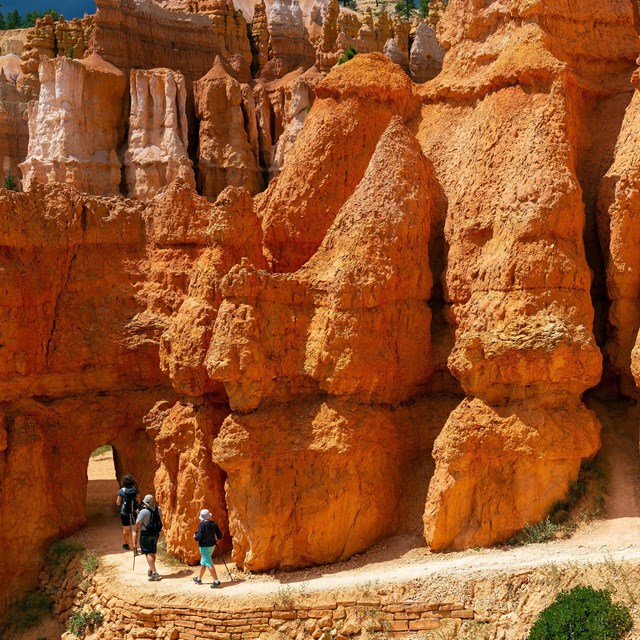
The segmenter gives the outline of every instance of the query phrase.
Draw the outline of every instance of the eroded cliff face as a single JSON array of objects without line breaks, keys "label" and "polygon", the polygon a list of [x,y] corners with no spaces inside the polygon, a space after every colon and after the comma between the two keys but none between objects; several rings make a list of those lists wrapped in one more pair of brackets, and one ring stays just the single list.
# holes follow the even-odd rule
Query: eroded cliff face
[{"label": "eroded cliff face", "polygon": [[[624,90],[639,50],[631,3],[599,2],[594,15],[581,4],[515,3],[484,8],[453,1],[440,27],[442,40],[450,47],[442,74],[422,91],[424,104],[417,137],[433,162],[449,206],[442,212],[448,253],[444,275],[445,315],[457,332],[448,365],[469,397],[451,415],[433,450],[437,465],[425,512],[425,532],[432,549],[463,548],[473,540],[484,545],[508,537],[528,522],[543,518],[554,501],[565,496],[567,483],[576,479],[581,461],[599,449],[599,422],[580,404],[581,393],[599,383],[602,360],[592,332],[594,314],[590,293],[591,279],[583,242],[588,197],[579,181],[584,133],[594,101],[602,103]],[[510,466],[503,461],[514,457],[514,439],[528,442]],[[516,29],[518,12],[524,12],[532,19]],[[591,36],[573,39],[567,37],[568,28]]]},{"label": "eroded cliff face", "polygon": [[[238,565],[254,571],[344,560],[393,532],[422,533],[433,551],[495,544],[548,513],[577,477],[581,462],[598,452],[600,424],[582,402],[582,394],[602,381],[602,357],[594,332],[594,318],[604,319],[608,294],[610,330],[601,322],[597,334],[626,393],[635,395],[639,374],[636,200],[638,101],[630,81],[639,52],[632,0],[508,1],[502,4],[452,0],[437,32],[447,52],[442,73],[419,86],[390,57],[425,79],[437,72],[439,53],[427,28],[367,13],[362,20],[329,2],[316,44],[317,68],[306,69],[305,24],[296,1],[259,5],[252,49],[231,2],[196,2],[192,16],[129,0],[101,0],[90,48],[105,55],[43,61],[39,101],[31,107],[32,138],[24,168],[27,194],[0,194],[2,315],[0,341],[0,532],[18,518],[15,496],[34,505],[35,534],[5,535],[12,563],[1,570],[3,596],[32,584],[45,543],[80,526],[85,515],[68,507],[84,501],[84,467],[92,447],[112,442],[119,471],[132,471],[157,494],[165,512],[168,550],[189,561],[196,560],[191,535],[203,505],[215,512]],[[116,195],[120,187],[119,151],[124,155],[132,200],[88,196],[54,182],[63,180],[83,191]],[[355,42],[370,52],[324,73],[342,51]],[[83,108],[112,98],[102,125],[84,117]],[[127,96],[127,76],[134,96],[127,146],[121,146]],[[198,195],[188,169],[188,149],[198,148]],[[88,434],[72,462],[60,464],[78,433]],[[163,42],[144,48],[154,16]],[[164,40],[175,23],[175,50]],[[40,495],[51,481],[64,490]],[[125,24],[124,44],[113,34]],[[194,55],[202,39],[205,55]],[[22,482],[27,468],[35,480]]]},{"label": "eroded cliff face", "polygon": [[[73,532],[85,522],[86,466],[92,449],[109,442],[114,448],[117,475],[132,471],[142,487],[152,490],[156,468],[171,470],[169,455],[162,455],[162,465],[156,465],[154,440],[148,433],[147,424],[152,424],[153,409],[160,401],[174,405],[176,397],[159,364],[159,339],[186,297],[191,269],[206,249],[196,218],[181,206],[184,191],[193,193],[189,185],[175,186],[147,205],[118,198],[91,198],[59,184],[52,186],[35,185],[26,193],[1,192],[0,201],[0,255],[2,299],[0,303],[0,478],[0,523],[4,532],[1,543],[6,552],[1,568],[1,605],[35,583],[44,551],[49,542]],[[27,503],[33,524],[28,529],[15,530]],[[169,477],[179,486],[187,482],[181,469]],[[206,448],[207,429],[192,436]],[[202,210],[200,229],[210,223],[207,211]]]}]

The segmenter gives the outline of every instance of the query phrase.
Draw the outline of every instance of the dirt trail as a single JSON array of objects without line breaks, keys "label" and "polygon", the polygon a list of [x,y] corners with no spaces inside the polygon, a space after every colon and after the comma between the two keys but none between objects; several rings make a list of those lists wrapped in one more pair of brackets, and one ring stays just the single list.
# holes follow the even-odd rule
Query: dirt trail
[{"label": "dirt trail", "polygon": [[408,536],[390,538],[366,552],[343,563],[301,571],[253,576],[236,570],[227,555],[226,560],[234,578],[232,583],[221,561],[216,563],[218,573],[224,582],[224,589],[213,591],[206,585],[196,586],[191,579],[196,569],[161,558],[158,564],[163,581],[155,583],[148,582],[146,560],[140,556],[133,571],[131,552],[122,551],[121,531],[114,501],[118,486],[110,453],[91,459],[89,469],[88,526],[73,537],[100,555],[121,591],[146,600],[150,597],[195,604],[202,599],[220,598],[228,608],[274,597],[284,585],[303,586],[307,594],[347,591],[368,584],[408,583],[414,580],[437,580],[455,576],[483,575],[524,570],[551,563],[591,564],[607,560],[640,560],[640,459],[637,441],[637,420],[626,403],[604,405],[592,400],[592,408],[596,410],[604,425],[602,459],[610,468],[610,495],[607,501],[607,517],[582,526],[572,538],[551,543],[477,550],[446,554],[429,554],[420,538]]}]

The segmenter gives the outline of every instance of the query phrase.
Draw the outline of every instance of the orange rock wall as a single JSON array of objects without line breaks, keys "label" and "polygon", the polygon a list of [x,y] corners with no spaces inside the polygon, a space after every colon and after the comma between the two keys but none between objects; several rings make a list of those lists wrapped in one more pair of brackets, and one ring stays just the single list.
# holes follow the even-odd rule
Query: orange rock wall
[{"label": "orange rock wall", "polygon": [[[601,357],[592,332],[594,314],[590,293],[591,279],[584,248],[585,206],[578,176],[584,144],[579,137],[589,125],[585,117],[592,107],[594,86],[602,102],[621,90],[638,50],[631,3],[599,2],[595,18],[577,2],[569,15],[567,7],[535,3],[526,12],[534,18],[521,28],[510,29],[504,17],[520,10],[520,3],[482,8],[453,0],[440,26],[440,37],[449,48],[442,74],[422,90],[424,104],[417,136],[427,156],[432,159],[449,207],[442,212],[448,250],[444,275],[445,316],[457,331],[448,364],[469,397],[450,417],[435,446],[436,469],[425,511],[425,532],[432,549],[463,548],[473,539],[484,545],[507,538],[527,523],[542,518],[577,476],[581,460],[593,456],[599,447],[599,423],[580,405],[580,394],[600,381]],[[535,444],[514,466],[503,465],[519,432],[530,434],[524,439]],[[554,460],[553,470],[533,471],[548,458],[547,437],[562,445]],[[472,462],[486,446],[484,473]],[[592,36],[573,40],[566,36],[571,27]],[[471,446],[474,429],[485,444]],[[483,40],[482,59],[475,63],[479,39]],[[561,413],[566,417],[561,428],[552,416]],[[500,506],[500,499],[515,506],[507,511]]]},{"label": "orange rock wall", "polygon": [[[198,557],[192,537],[200,507],[214,511],[239,566],[256,571],[344,560],[393,532],[421,532],[434,551],[495,544],[547,514],[600,445],[600,423],[581,401],[583,393],[604,380],[597,332],[625,392],[633,395],[640,376],[635,242],[637,97],[629,84],[638,52],[637,11],[630,0],[476,3],[452,0],[437,30],[447,52],[442,73],[419,88],[381,52],[358,56],[318,81],[316,71],[283,73],[289,49],[266,55],[274,73],[251,85],[241,77],[249,62],[232,5],[202,1],[198,15],[174,14],[175,46],[167,48],[169,13],[142,2],[101,0],[93,46],[118,66],[183,66],[186,78],[199,79],[212,68],[209,54],[224,44],[226,51],[195,91],[203,123],[201,147],[215,187],[202,198],[186,183],[175,181],[147,203],[83,196],[67,188],[33,186],[27,194],[0,194],[0,315],[0,478],[0,532],[20,517],[13,496],[33,504],[38,532],[29,539],[0,538],[12,554],[9,568],[2,567],[3,600],[34,583],[38,555],[48,541],[82,524],[83,472],[91,447],[113,442],[118,472],[130,469],[155,490],[165,511],[168,550],[191,562]],[[332,12],[320,46],[326,63],[347,36],[374,45],[380,38],[405,61],[409,38],[407,25]],[[281,33],[301,32],[297,2],[279,3]],[[87,435],[72,464],[59,464],[78,433]],[[265,192],[251,198],[258,169],[273,178]],[[245,172],[231,188],[215,171]],[[224,33],[209,29],[224,14],[230,26]],[[288,145],[287,159],[279,170],[278,141]],[[611,332],[602,323],[609,295]],[[258,69],[266,61],[264,48],[255,50]],[[52,478],[61,494],[41,491]],[[115,39],[117,25],[126,25],[123,43]],[[218,111],[231,118],[220,130]]]},{"label": "orange rock wall", "polygon": [[[159,401],[175,404],[175,396],[159,366],[159,337],[181,305],[189,285],[189,272],[206,247],[196,221],[179,207],[180,189],[165,194],[165,199],[146,206],[118,198],[90,198],[56,184],[55,188],[36,186],[26,193],[3,192],[0,198],[0,265],[2,297],[0,304],[0,342],[3,356],[0,360],[0,525],[5,533],[0,540],[8,561],[1,564],[0,609],[35,582],[45,547],[54,540],[72,532],[85,522],[86,468],[90,452],[104,443],[113,444],[117,475],[132,471],[143,492],[153,491],[156,450],[147,429],[154,421],[145,417]],[[31,527],[17,530],[15,524],[23,519],[25,505],[29,505]],[[189,473],[181,468],[170,479],[180,486],[188,481]],[[217,496],[223,493],[221,476]]]}]

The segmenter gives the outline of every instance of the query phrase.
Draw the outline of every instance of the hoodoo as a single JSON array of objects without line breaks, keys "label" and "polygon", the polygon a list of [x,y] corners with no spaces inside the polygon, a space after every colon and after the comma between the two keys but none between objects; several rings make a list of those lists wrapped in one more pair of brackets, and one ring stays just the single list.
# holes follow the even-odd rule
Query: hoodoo
[{"label": "hoodoo", "polygon": [[[97,0],[96,14],[72,21],[44,16],[10,45],[24,50],[0,57],[0,325],[0,565],[0,613],[37,584],[46,547],[86,524],[87,462],[94,447],[112,445],[116,473],[132,473],[162,506],[167,552],[190,564],[201,558],[192,536],[200,509],[210,509],[224,535],[221,544],[241,571],[291,570],[347,560],[394,534],[410,536],[425,554],[501,544],[566,501],[583,464],[600,452],[609,404],[638,400],[640,383],[640,166],[639,23],[636,0],[433,0],[409,21],[381,6],[350,10],[335,1],[260,0],[254,8],[227,0]],[[403,632],[436,629],[436,609],[417,608],[399,622],[393,605],[382,613]],[[632,467],[618,466],[614,481],[633,493]],[[637,424],[609,426],[609,446],[624,430],[637,436]],[[29,529],[14,526],[29,506]]]}]

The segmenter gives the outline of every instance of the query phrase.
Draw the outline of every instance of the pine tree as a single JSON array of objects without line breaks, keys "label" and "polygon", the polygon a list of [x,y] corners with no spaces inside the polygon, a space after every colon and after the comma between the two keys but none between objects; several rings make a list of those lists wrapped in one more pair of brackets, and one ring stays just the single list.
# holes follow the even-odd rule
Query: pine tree
[{"label": "pine tree", "polygon": [[425,19],[428,17],[430,0],[419,0],[419,4],[418,13],[421,19]]},{"label": "pine tree", "polygon": [[411,15],[415,12],[416,8],[413,0],[399,0],[395,6],[395,10],[397,14],[406,19],[410,19]]},{"label": "pine tree", "polygon": [[0,11],[0,30],[6,30],[6,24],[4,15],[2,11]]},{"label": "pine tree", "polygon": [[356,0],[339,0],[343,7],[349,8],[356,11],[357,7]]},{"label": "pine tree", "polygon": [[26,14],[26,20],[25,18],[26,26],[29,27],[33,27],[38,19],[44,15],[40,12],[36,11],[31,11]]},{"label": "pine tree", "polygon": [[6,29],[17,29],[23,27],[23,20],[18,10],[14,9],[7,14],[6,21]]}]

